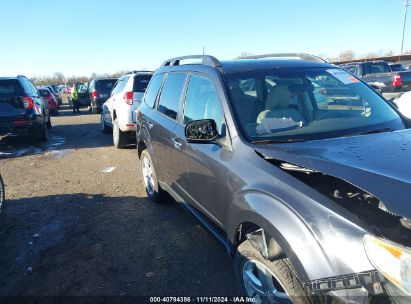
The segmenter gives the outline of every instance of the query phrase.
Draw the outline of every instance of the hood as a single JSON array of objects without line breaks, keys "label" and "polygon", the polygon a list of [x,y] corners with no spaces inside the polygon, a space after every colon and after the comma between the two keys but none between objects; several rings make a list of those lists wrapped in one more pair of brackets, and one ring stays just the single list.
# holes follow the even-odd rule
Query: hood
[{"label": "hood", "polygon": [[411,129],[398,131],[349,137],[293,143],[261,145],[255,146],[255,150],[265,158],[278,160],[310,169],[344,180],[373,195],[383,202],[388,211],[407,218],[411,218]]}]

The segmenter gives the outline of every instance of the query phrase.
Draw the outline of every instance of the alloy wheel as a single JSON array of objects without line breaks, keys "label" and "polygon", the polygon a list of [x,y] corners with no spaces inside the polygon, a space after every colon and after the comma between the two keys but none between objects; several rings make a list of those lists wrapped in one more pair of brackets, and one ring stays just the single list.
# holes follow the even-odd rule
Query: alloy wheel
[{"label": "alloy wheel", "polygon": [[255,303],[292,303],[289,296],[282,285],[279,281],[277,277],[263,264],[255,260],[249,260],[244,264],[243,269],[243,282],[248,296],[255,299]]}]

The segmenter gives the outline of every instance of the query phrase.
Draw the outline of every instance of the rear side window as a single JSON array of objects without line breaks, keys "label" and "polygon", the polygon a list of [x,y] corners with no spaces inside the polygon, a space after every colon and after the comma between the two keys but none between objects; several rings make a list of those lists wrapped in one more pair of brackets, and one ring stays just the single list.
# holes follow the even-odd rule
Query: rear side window
[{"label": "rear side window", "polygon": [[186,74],[180,73],[172,73],[174,74],[169,74],[164,85],[160,96],[158,110],[162,113],[168,116],[173,119],[176,119],[179,107],[179,103],[181,98],[181,95],[184,84],[186,78]]},{"label": "rear side window", "polygon": [[[117,80],[115,79],[105,79],[103,80],[99,80],[95,82],[95,86],[96,90],[102,93],[107,93],[111,92],[112,89]],[[94,84],[93,85],[94,87]]]},{"label": "rear side window", "polygon": [[149,83],[152,76],[153,75],[137,75],[134,77],[133,92],[140,92],[144,93]]},{"label": "rear side window", "polygon": [[151,78],[148,88],[144,96],[144,101],[147,106],[151,108],[154,108],[155,102],[158,95],[158,92],[160,88],[163,81],[164,75],[165,74],[157,74]]},{"label": "rear side window", "polygon": [[0,80],[0,95],[21,95],[23,94],[22,89],[18,80]]},{"label": "rear side window", "polygon": [[50,95],[50,92],[48,90],[42,89],[37,90],[39,91],[41,96],[46,97]]}]

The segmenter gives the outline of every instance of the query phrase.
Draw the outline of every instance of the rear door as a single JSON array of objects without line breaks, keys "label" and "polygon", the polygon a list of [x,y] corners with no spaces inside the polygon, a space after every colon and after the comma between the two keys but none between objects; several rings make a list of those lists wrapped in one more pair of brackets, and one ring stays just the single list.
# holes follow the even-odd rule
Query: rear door
[{"label": "rear door", "polygon": [[147,121],[150,131],[152,146],[156,154],[157,166],[157,172],[160,176],[160,180],[166,183],[172,188],[174,188],[176,175],[173,172],[173,166],[172,152],[176,147],[174,130],[176,126],[176,121],[178,116],[183,89],[187,77],[186,73],[172,73],[168,74],[158,99],[157,111],[153,111],[152,116]]},{"label": "rear door", "polygon": [[22,116],[26,114],[26,110],[23,102],[22,97],[24,94],[19,82],[17,79],[12,79],[8,80],[0,80],[0,119],[7,118]]}]

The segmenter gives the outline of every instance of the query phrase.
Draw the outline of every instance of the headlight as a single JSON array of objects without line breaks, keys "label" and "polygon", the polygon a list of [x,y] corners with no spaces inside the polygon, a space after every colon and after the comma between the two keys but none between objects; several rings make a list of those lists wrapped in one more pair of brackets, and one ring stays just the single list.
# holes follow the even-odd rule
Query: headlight
[{"label": "headlight", "polygon": [[374,267],[379,271],[391,282],[405,293],[411,296],[411,249],[391,242],[387,240],[383,240],[367,234],[364,238],[364,243],[367,255]]}]

